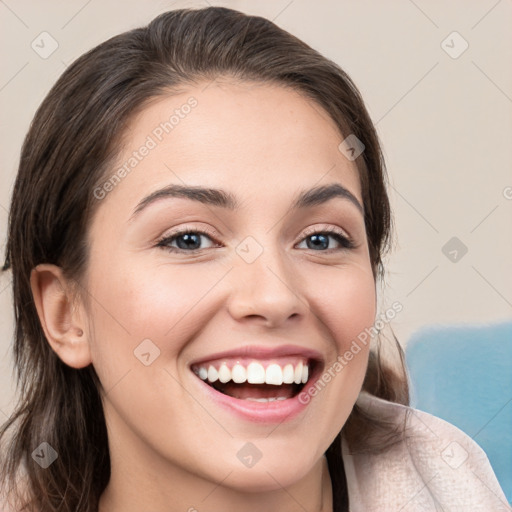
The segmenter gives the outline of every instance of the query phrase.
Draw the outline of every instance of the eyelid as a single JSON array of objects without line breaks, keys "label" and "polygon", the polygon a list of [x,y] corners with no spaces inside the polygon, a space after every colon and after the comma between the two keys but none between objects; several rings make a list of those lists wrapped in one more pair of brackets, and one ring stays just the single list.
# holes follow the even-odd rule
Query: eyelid
[{"label": "eyelid", "polygon": [[302,235],[301,241],[306,237],[318,233],[333,233],[338,234],[344,237],[349,240],[351,240],[351,236],[343,229],[338,227],[332,226],[321,227],[317,226],[312,226],[307,228],[306,228]]},{"label": "eyelid", "polygon": [[219,236],[215,231],[209,228],[201,226],[196,226],[184,225],[170,231],[166,231],[163,235],[159,236],[159,240],[165,239],[176,236],[176,235],[184,233],[193,232],[201,233],[209,236],[215,239]]}]

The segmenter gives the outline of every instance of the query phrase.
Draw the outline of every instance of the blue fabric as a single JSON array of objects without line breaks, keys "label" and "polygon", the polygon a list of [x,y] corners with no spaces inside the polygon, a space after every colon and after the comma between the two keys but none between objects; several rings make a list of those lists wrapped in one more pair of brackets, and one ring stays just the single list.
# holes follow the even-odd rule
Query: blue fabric
[{"label": "blue fabric", "polygon": [[485,451],[507,499],[512,503],[512,322],[481,326],[429,327],[421,330],[411,337],[405,351],[411,386],[411,406],[432,414],[452,423],[474,439]]}]

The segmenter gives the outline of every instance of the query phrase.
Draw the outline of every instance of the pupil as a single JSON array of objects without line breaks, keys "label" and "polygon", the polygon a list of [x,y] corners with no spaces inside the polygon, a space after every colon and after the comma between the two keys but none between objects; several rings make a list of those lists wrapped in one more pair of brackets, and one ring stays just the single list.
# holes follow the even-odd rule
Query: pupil
[{"label": "pupil", "polygon": [[[314,248],[315,247],[319,247],[320,244],[323,248],[327,248],[328,244],[326,235],[321,235],[315,234],[317,235],[312,235],[310,238],[313,243]],[[323,244],[321,240],[319,244],[319,240],[320,238],[323,239]]]},{"label": "pupil", "polygon": [[[199,244],[199,240],[200,236],[196,234],[182,234],[177,240],[177,244],[180,249],[194,249],[198,248]],[[184,244],[180,244],[180,240],[184,240],[185,242]],[[192,246],[195,242],[195,246],[193,248]]]}]

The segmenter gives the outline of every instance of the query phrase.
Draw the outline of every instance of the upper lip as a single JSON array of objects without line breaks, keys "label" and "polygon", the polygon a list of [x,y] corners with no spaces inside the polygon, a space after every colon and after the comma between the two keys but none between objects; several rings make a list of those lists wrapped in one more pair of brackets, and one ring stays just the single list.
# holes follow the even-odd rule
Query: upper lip
[{"label": "upper lip", "polygon": [[225,358],[252,358],[258,360],[264,360],[290,356],[299,356],[309,360],[319,361],[323,361],[322,355],[316,350],[296,345],[286,345],[274,346],[250,345],[239,347],[229,350],[207,355],[191,362],[190,366]]}]

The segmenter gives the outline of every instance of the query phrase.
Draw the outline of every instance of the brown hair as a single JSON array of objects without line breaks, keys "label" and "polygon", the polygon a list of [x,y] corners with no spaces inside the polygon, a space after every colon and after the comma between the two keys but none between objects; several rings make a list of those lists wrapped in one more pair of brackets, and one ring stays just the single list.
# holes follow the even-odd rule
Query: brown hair
[{"label": "brown hair", "polygon": [[[99,203],[92,194],[95,186],[110,173],[128,122],[150,99],[176,91],[188,85],[228,75],[241,80],[275,83],[298,91],[325,109],[345,137],[352,133],[365,144],[364,152],[355,160],[360,177],[370,255],[375,278],[383,276],[382,256],[389,246],[391,223],[384,162],[376,132],[356,86],[342,69],[297,38],[263,18],[220,7],[169,11],[155,18],[148,26],[121,33],[87,52],[68,67],[39,106],[24,142],[10,210],[8,237],[4,270],[11,268],[15,314],[15,336],[14,351],[19,397],[15,411],[0,431],[0,439],[5,440],[10,426],[17,426],[4,453],[2,482],[18,496],[17,509],[42,512],[94,512],[111,475],[107,433],[100,395],[101,385],[92,365],[82,369],[69,368],[56,356],[44,336],[30,289],[30,271],[41,262],[59,265],[67,277],[78,281],[86,268],[88,253],[86,238],[90,219]],[[407,404],[408,394],[403,359],[397,373],[384,364],[378,352],[372,352],[363,389],[379,397]],[[343,430],[349,441],[367,443],[370,432],[391,430],[355,406]],[[58,452],[58,459],[44,471],[33,461],[30,454],[44,440]],[[341,466],[340,435],[326,452],[331,470]],[[346,503],[345,483],[336,477],[332,479],[337,511]],[[24,493],[15,487],[23,480]]]}]

